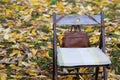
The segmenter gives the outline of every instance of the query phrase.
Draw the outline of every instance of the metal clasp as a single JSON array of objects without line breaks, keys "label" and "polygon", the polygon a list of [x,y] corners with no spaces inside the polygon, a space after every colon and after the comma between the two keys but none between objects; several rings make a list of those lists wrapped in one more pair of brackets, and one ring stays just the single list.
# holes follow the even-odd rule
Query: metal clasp
[{"label": "metal clasp", "polygon": [[80,22],[80,18],[76,18],[76,22]]}]

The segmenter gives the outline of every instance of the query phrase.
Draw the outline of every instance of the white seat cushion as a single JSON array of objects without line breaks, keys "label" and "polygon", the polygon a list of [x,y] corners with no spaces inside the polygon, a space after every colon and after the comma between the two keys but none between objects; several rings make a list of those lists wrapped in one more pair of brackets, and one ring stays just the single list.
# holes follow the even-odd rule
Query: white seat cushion
[{"label": "white seat cushion", "polygon": [[107,56],[103,53],[101,49],[93,47],[91,48],[92,47],[88,48],[57,48],[57,53],[58,51],[57,57],[57,61],[59,66],[74,66],[89,65],[104,65],[111,64],[111,62],[108,56]]}]

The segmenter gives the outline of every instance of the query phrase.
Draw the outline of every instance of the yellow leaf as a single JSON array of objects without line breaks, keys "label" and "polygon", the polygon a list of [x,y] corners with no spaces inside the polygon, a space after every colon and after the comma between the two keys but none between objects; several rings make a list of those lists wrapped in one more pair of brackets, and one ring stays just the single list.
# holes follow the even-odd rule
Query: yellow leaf
[{"label": "yellow leaf", "polygon": [[37,72],[35,70],[29,69],[27,70],[26,71],[27,74],[36,76],[37,74]]},{"label": "yellow leaf", "polygon": [[8,25],[9,27],[13,27],[14,25],[14,23],[13,22],[9,22]]},{"label": "yellow leaf", "polygon": [[84,31],[88,32],[92,32],[94,30],[90,27],[89,27]]},{"label": "yellow leaf", "polygon": [[24,40],[24,36],[21,34],[19,34],[15,37],[19,39],[16,41],[23,41]]},{"label": "yellow leaf", "polygon": [[111,41],[114,42],[118,42],[117,38],[112,38]]},{"label": "yellow leaf", "polygon": [[57,2],[56,7],[57,5],[56,10],[57,11],[60,13],[63,13],[65,10],[65,5],[64,7],[63,2]]},{"label": "yellow leaf", "polygon": [[59,9],[64,9],[64,6],[62,0],[61,2],[57,2],[57,7],[61,8]]},{"label": "yellow leaf", "polygon": [[6,9],[5,16],[11,16],[12,13],[13,15],[13,11],[9,9]]},{"label": "yellow leaf", "polygon": [[18,67],[14,64],[10,64],[9,66],[13,69],[17,69]]},{"label": "yellow leaf", "polygon": [[11,64],[9,65],[12,69],[12,67],[16,67],[15,64]]},{"label": "yellow leaf", "polygon": [[33,47],[31,50],[31,51],[33,55],[33,57],[35,57],[37,53],[37,49],[36,51]]},{"label": "yellow leaf", "polygon": [[36,30],[35,28],[34,28],[31,33],[33,35],[31,36],[36,36],[37,35]]},{"label": "yellow leaf", "polygon": [[20,54],[20,50],[16,50],[14,49],[12,53],[13,54],[10,54],[11,57],[17,54]]},{"label": "yellow leaf", "polygon": [[47,40],[49,37],[50,36],[44,35],[42,32],[41,37],[42,39]]},{"label": "yellow leaf", "polygon": [[0,79],[3,80],[7,80],[5,76],[1,76]]},{"label": "yellow leaf", "polygon": [[23,57],[23,55],[22,54],[18,54],[17,57]]},{"label": "yellow leaf", "polygon": [[88,68],[84,67],[86,68],[80,68],[79,71],[81,72],[85,72]]},{"label": "yellow leaf", "polygon": [[24,21],[27,22],[32,18],[31,15],[27,15],[23,17]]},{"label": "yellow leaf", "polygon": [[44,0],[43,3],[44,4],[47,6],[51,4],[51,1],[49,0],[46,1]]},{"label": "yellow leaf", "polygon": [[92,44],[94,44],[98,42],[99,40],[99,36],[95,35],[93,35],[90,39]]},{"label": "yellow leaf", "polygon": [[5,66],[6,65],[0,64],[0,69],[4,68]]},{"label": "yellow leaf", "polygon": [[10,2],[10,0],[0,0],[3,2]]},{"label": "yellow leaf", "polygon": [[42,51],[38,51],[37,54],[41,54],[38,56],[41,58],[46,58],[44,57],[51,58],[49,55],[48,51],[44,50],[40,50]]},{"label": "yellow leaf", "polygon": [[50,15],[48,14],[43,14],[43,17],[50,18]]},{"label": "yellow leaf", "polygon": [[73,6],[72,11],[75,12],[80,10],[80,7],[78,6],[74,7]]},{"label": "yellow leaf", "polygon": [[67,80],[73,80],[73,76],[68,76]]},{"label": "yellow leaf", "polygon": [[49,43],[48,43],[47,47],[49,48],[53,48],[53,44]]},{"label": "yellow leaf", "polygon": [[61,46],[62,44],[62,39],[64,36],[64,34],[60,34],[56,37],[59,37],[57,39],[60,44]]},{"label": "yellow leaf", "polygon": [[51,58],[49,55],[48,51],[44,50],[43,49],[43,54],[45,54],[45,57],[50,58]]},{"label": "yellow leaf", "polygon": [[98,71],[103,72],[103,67],[100,67],[100,70]]},{"label": "yellow leaf", "polygon": [[106,29],[105,29],[107,33],[115,31],[115,29],[112,25],[112,27],[106,27]]},{"label": "yellow leaf", "polygon": [[7,69],[2,69],[1,71],[0,69],[0,73],[7,73]]},{"label": "yellow leaf", "polygon": [[101,8],[106,5],[110,5],[110,2],[106,0],[102,0],[102,1],[97,0],[95,1],[98,6],[99,4],[99,8],[100,6]]},{"label": "yellow leaf", "polygon": [[21,10],[20,9],[20,6],[18,6],[15,4],[14,4],[16,12],[17,11]]},{"label": "yellow leaf", "polygon": [[13,34],[12,32],[12,37],[16,37],[17,35],[17,33],[15,31]]},{"label": "yellow leaf", "polygon": [[58,76],[58,80],[62,80],[61,76]]},{"label": "yellow leaf", "polygon": [[36,17],[36,20],[42,20],[42,17],[40,15],[37,19]]},{"label": "yellow leaf", "polygon": [[7,74],[3,73],[0,72],[0,80],[7,80]]},{"label": "yellow leaf", "polygon": [[19,79],[23,78],[23,76],[22,75],[18,75],[18,76],[15,77]]},{"label": "yellow leaf", "polygon": [[47,58],[52,58],[50,57],[48,52],[45,53]]},{"label": "yellow leaf", "polygon": [[29,0],[31,5],[38,5],[39,4],[39,0]]},{"label": "yellow leaf", "polygon": [[116,4],[120,3],[120,0],[114,0],[112,1]]}]

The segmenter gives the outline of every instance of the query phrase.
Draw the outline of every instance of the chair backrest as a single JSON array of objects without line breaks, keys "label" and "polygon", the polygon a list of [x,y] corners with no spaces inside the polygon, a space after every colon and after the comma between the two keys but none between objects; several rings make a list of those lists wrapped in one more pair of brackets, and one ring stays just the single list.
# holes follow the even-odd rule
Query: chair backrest
[{"label": "chair backrest", "polygon": [[94,16],[85,15],[79,16],[81,15],[67,15],[69,16],[65,15],[66,16],[62,15],[56,15],[56,13],[53,13],[53,23],[57,25],[89,25],[93,24],[91,25],[96,24],[104,24],[104,21],[103,18],[104,20],[103,16],[104,18],[103,14],[105,13],[102,12],[98,15],[92,15]]},{"label": "chair backrest", "polygon": [[[77,15],[65,16],[63,16],[57,15],[56,18],[57,23],[55,24],[60,25],[82,25],[93,24],[97,24],[101,23],[101,16],[99,15],[90,16],[86,15],[81,16]],[[58,21],[57,22],[57,20],[58,20]]]}]

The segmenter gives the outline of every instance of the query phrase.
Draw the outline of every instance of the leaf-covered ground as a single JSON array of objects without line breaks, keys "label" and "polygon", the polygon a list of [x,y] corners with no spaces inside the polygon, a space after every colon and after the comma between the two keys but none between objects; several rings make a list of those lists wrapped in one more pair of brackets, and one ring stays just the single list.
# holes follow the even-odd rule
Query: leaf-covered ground
[{"label": "leaf-covered ground", "polygon": [[[53,54],[52,47],[52,37],[53,33],[52,28],[52,14],[54,11],[58,14],[84,14],[86,13],[90,15],[100,13],[101,9],[105,12],[105,20],[106,40],[106,49],[107,53],[110,57],[112,62],[111,69],[109,72],[109,76],[108,76],[110,80],[119,80],[119,75],[114,75],[116,74],[120,74],[120,1],[118,0],[57,0],[7,0],[0,0],[0,80],[39,80],[47,78],[47,80],[51,78],[52,74],[52,65],[51,67],[52,59],[52,52]],[[96,34],[91,37],[91,43],[94,44],[98,42],[98,36],[96,32],[93,32]],[[91,32],[94,30],[91,28],[87,28],[86,31]],[[71,80],[71,77],[68,77],[68,80]]]}]

